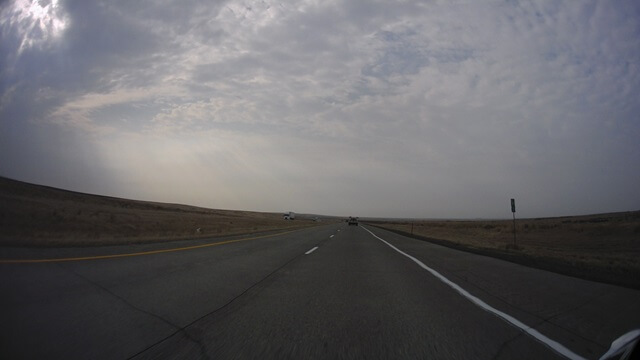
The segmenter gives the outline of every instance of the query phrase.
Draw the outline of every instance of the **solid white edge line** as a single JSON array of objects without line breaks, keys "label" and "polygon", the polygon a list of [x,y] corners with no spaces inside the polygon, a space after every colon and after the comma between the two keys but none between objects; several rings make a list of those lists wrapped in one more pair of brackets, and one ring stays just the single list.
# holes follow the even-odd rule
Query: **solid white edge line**
[{"label": "solid white edge line", "polygon": [[308,255],[310,254],[317,249],[319,248],[317,246],[313,248],[306,252],[305,254]]},{"label": "solid white edge line", "polygon": [[387,245],[399,253],[410,259],[437,278],[455,290],[463,296],[486,311],[490,312],[523,331],[561,355],[573,360],[586,360],[586,359],[570,350],[558,342],[547,337],[536,330],[507,314],[490,306],[480,299],[471,294],[458,285],[426,265],[416,258],[400,250],[393,245],[376,235],[365,227],[361,227],[373,236]]}]

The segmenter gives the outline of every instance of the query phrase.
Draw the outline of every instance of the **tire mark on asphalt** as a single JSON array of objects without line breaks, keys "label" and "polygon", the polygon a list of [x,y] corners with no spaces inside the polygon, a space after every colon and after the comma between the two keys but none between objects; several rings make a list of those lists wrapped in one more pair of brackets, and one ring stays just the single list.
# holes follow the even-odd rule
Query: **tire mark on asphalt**
[{"label": "tire mark on asphalt", "polygon": [[[177,333],[184,329],[179,326],[180,325],[175,324],[161,316],[133,304],[123,297],[110,290],[110,289],[91,279],[79,273],[73,269],[65,267],[60,264],[58,266],[100,289],[112,296],[131,308],[137,311],[148,315],[159,320],[164,323],[177,330],[172,334],[172,335]],[[208,358],[205,351],[204,345],[200,341],[193,338],[186,332],[184,332],[185,336],[194,343],[199,346],[201,354],[204,358]]]},{"label": "tire mark on asphalt", "polygon": [[[181,332],[185,334],[189,339],[193,339],[187,333],[188,328],[210,316],[212,316],[226,308],[247,294],[252,290],[260,285],[284,268],[298,259],[302,258],[306,254],[302,253],[295,256],[253,284],[221,306],[205,314],[186,325],[177,329],[176,331],[142,350],[127,359],[132,359],[142,355],[146,352],[168,340]],[[204,352],[204,356],[208,358],[206,346],[200,342],[196,342],[201,346],[201,350]],[[315,245],[319,247],[329,239],[323,239]]]},{"label": "tire mark on asphalt", "polygon": [[[483,287],[472,281],[465,275],[469,270],[465,268],[461,270],[452,270],[440,271],[443,273],[449,274],[448,276],[454,277],[488,297],[490,297],[501,303],[505,306],[513,308],[539,320],[530,327],[536,328],[544,324],[549,324],[568,333],[575,337],[580,339],[585,342],[602,348],[601,352],[605,351],[609,348],[610,344],[603,344],[595,340],[586,337],[580,334],[573,329],[568,328],[560,324],[553,322],[553,319],[573,312],[585,306],[599,298],[607,295],[607,291],[602,291],[596,295],[587,299],[581,303],[565,311],[559,312],[553,315],[542,317],[535,313],[519,306],[514,305],[502,296],[494,294]],[[395,237],[400,235],[394,233]]]},{"label": "tire mark on asphalt", "polygon": [[385,240],[379,237],[369,230],[364,227],[361,228],[370,233],[373,237],[383,242],[397,252],[406,257],[428,272],[480,308],[498,317],[527,334],[557,353],[567,358],[574,360],[584,360],[586,359],[577,354],[558,342],[547,337],[531,326],[528,326],[512,316],[489,305],[479,298],[473,295],[460,286],[426,265],[416,258],[404,252]]},{"label": "tire mark on asphalt", "polygon": [[561,329],[575,337],[580,339],[585,342],[601,347],[602,352],[606,351],[609,345],[600,343],[594,340],[588,338],[580,334],[573,329],[568,328],[560,324],[554,323],[552,319],[568,314],[581,308],[587,305],[591,302],[607,294],[604,290],[597,295],[590,298],[572,308],[546,317],[542,317],[535,313],[520,306],[517,306],[510,302],[504,297],[493,293],[481,286],[471,281],[465,276],[460,275],[457,273],[466,272],[469,270],[456,270],[452,271],[442,271],[462,281],[472,288],[488,297],[492,298],[506,306],[516,309],[539,320],[531,326],[536,328],[543,324],[549,324],[557,328]]}]

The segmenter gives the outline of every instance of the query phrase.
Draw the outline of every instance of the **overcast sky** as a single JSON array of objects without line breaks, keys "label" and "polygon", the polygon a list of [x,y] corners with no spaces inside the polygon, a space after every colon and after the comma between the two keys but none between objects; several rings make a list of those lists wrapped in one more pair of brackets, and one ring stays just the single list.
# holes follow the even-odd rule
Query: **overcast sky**
[{"label": "overcast sky", "polygon": [[84,192],[227,209],[307,212],[337,215],[448,218],[511,218],[509,198],[516,198],[519,218],[640,210],[640,1],[603,1],[216,1],[20,1],[0,2],[0,176]]}]

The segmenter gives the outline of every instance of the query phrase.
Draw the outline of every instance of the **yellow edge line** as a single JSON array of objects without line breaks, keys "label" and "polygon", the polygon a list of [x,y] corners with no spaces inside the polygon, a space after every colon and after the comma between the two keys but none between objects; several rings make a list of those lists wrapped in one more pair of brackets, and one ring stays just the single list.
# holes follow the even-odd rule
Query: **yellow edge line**
[{"label": "yellow edge line", "polygon": [[63,262],[105,259],[128,257],[148,255],[171,252],[175,252],[222,245],[237,242],[253,240],[272,237],[282,235],[293,232],[298,230],[293,230],[284,232],[268,235],[231,240],[223,241],[214,243],[176,248],[165,249],[141,252],[108,255],[104,255],[81,257],[64,258],[42,259],[0,259],[0,264],[23,263],[40,263]]}]

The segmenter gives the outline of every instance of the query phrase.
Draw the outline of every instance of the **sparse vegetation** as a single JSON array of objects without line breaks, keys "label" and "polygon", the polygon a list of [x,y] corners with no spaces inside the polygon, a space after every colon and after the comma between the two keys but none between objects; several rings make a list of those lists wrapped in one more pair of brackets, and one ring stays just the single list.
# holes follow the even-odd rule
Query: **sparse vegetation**
[{"label": "sparse vegetation", "polygon": [[525,264],[584,278],[640,288],[640,211],[570,217],[527,219],[518,220],[516,224],[517,242],[513,247],[513,224],[511,220],[493,221],[395,221],[372,222],[374,225],[410,235],[413,227],[413,236],[447,246],[498,257]]},{"label": "sparse vegetation", "polygon": [[0,177],[0,246],[88,246],[162,241],[193,238],[201,238],[312,226],[316,224],[311,220],[299,219],[295,221],[283,221],[281,214],[209,209],[183,205],[137,201],[85,194],[29,184]]}]

